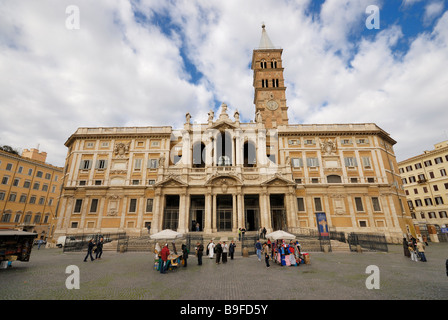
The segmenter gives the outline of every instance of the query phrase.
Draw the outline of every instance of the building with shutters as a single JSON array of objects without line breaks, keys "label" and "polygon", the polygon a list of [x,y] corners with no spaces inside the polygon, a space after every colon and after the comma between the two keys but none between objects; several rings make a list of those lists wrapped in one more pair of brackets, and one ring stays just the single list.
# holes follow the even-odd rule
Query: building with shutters
[{"label": "building with shutters", "polygon": [[448,240],[447,233],[443,232],[448,224],[448,161],[448,140],[440,143],[435,144],[434,149],[402,161],[398,165],[407,199],[407,204],[409,207],[417,235],[424,237],[430,241],[438,242]]}]

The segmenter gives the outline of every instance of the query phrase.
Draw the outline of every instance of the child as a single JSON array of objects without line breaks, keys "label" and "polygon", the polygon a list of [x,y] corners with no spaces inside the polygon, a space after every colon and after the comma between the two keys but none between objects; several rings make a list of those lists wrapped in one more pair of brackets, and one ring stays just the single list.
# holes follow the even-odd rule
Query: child
[{"label": "child", "polygon": [[417,255],[413,247],[412,248],[412,244],[411,246],[410,244],[408,248],[411,255],[411,260],[415,261],[417,262],[418,260]]}]

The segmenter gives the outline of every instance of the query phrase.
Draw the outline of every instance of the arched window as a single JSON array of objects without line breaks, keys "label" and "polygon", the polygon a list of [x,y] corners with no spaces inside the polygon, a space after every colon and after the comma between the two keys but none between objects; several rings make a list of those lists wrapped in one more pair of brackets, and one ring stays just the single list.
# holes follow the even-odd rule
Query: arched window
[{"label": "arched window", "polygon": [[267,68],[267,64],[265,60],[262,60],[260,63],[260,65],[262,69],[266,69]]},{"label": "arched window", "polygon": [[246,141],[244,144],[244,167],[254,167],[256,164],[256,149],[255,144],[251,141]]},{"label": "arched window", "polygon": [[201,142],[197,142],[193,144],[192,161],[194,169],[195,168],[204,168],[205,166],[205,156],[206,158],[205,149],[205,144]]},{"label": "arched window", "polygon": [[331,175],[327,176],[327,182],[330,183],[342,183],[342,180],[340,176],[338,175]]},{"label": "arched window", "polygon": [[232,164],[232,140],[231,136],[229,132],[222,132],[218,135],[216,143],[217,155],[217,165],[220,166],[231,166]]},{"label": "arched window", "polygon": [[271,63],[271,68],[277,68],[277,61],[276,60],[272,60]]}]

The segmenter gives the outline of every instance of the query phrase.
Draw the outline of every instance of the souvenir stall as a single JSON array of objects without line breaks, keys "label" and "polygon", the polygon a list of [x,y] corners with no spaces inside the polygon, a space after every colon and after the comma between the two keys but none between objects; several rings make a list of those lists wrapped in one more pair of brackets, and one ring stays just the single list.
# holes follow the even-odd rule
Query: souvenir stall
[{"label": "souvenir stall", "polygon": [[309,264],[309,254],[302,251],[299,242],[295,240],[295,236],[286,232],[280,230],[266,235],[267,239],[273,240],[271,247],[272,257],[275,263],[284,266],[298,266],[305,263]]},{"label": "souvenir stall", "polygon": [[[163,244],[167,243],[168,239],[173,241],[173,250],[175,252],[170,252],[168,257],[168,261],[167,270],[173,270],[184,263],[182,259],[182,255],[178,255],[174,244],[174,240],[181,238],[184,235],[169,229],[167,229],[152,235],[149,237],[154,240],[161,240]],[[160,272],[161,262],[160,264],[161,256],[161,250],[162,248],[158,242],[155,244],[154,257],[154,269]]]}]

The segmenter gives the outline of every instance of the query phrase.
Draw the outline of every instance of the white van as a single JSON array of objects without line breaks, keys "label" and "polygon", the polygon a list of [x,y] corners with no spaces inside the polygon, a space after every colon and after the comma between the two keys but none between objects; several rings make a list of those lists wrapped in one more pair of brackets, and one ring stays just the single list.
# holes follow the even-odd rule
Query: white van
[{"label": "white van", "polygon": [[[60,248],[64,247],[67,237],[68,236],[60,236],[57,241],[56,246]],[[76,241],[76,238],[74,237],[69,237],[69,241]],[[79,239],[78,241],[80,241]]]}]

